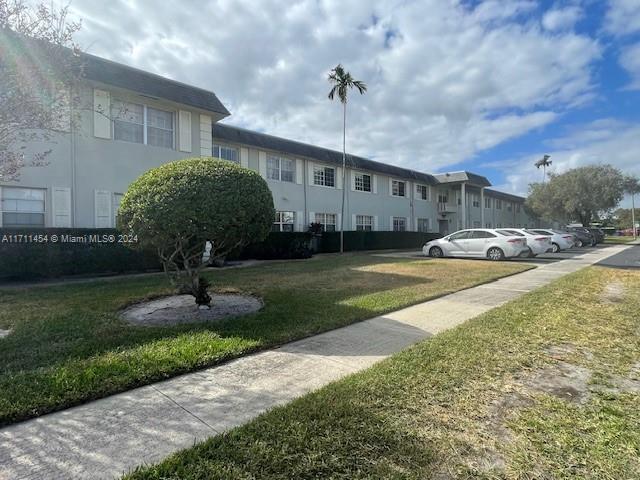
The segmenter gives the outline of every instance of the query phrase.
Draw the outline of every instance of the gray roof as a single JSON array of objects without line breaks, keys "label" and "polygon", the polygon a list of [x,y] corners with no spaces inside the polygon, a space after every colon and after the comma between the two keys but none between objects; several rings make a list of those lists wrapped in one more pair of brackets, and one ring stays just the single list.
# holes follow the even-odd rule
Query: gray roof
[{"label": "gray roof", "polygon": [[433,175],[438,179],[439,183],[469,182],[477,186],[491,186],[491,184],[487,178],[483,176],[469,172],[465,171],[461,171],[457,172],[453,172]]},{"label": "gray roof", "polygon": [[82,59],[85,78],[130,90],[146,95],[172,101],[207,111],[218,113],[224,116],[231,115],[213,92],[179,82],[154,74],[92,55],[88,54],[82,54]]},{"label": "gray roof", "polygon": [[[216,122],[213,126],[213,135],[214,141],[218,139],[234,143],[242,144],[308,158],[331,164],[342,165],[342,152],[315,146],[270,135],[256,132]],[[348,167],[375,172],[397,177],[417,180],[433,186],[438,183],[433,175],[428,174],[371,160],[361,157],[347,154],[346,163]]]},{"label": "gray roof", "polygon": [[499,198],[504,200],[511,201],[522,202],[526,200],[526,197],[516,195],[491,189],[485,189],[485,193],[495,198]]}]

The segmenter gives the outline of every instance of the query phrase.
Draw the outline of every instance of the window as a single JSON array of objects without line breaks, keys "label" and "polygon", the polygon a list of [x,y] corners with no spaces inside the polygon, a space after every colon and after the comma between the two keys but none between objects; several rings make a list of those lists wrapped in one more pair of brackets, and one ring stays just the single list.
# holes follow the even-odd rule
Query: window
[{"label": "window", "polygon": [[486,223],[485,226],[485,228],[491,228],[491,223]]},{"label": "window", "polygon": [[173,149],[173,130],[173,113],[149,107],[147,107],[147,144],[160,147]]},{"label": "window", "polygon": [[221,145],[213,145],[213,157],[222,159],[230,161],[235,163],[239,163],[238,149],[232,147]]},{"label": "window", "polygon": [[112,203],[113,221],[113,225],[117,227],[117,220],[118,212],[123,196],[123,194],[119,193],[113,193]]},{"label": "window", "polygon": [[470,232],[469,238],[473,239],[477,239],[494,238],[497,236],[492,233],[484,230],[477,230]]},{"label": "window", "polygon": [[495,208],[500,210],[501,208],[502,210],[502,200],[498,199],[495,199]]},{"label": "window", "polygon": [[515,208],[516,209],[516,213],[520,213],[521,205],[518,203]]},{"label": "window", "polygon": [[45,212],[45,189],[20,188],[14,187],[2,187],[2,200],[0,206],[2,213],[2,222],[4,227],[45,227],[45,222],[44,214]]},{"label": "window", "polygon": [[373,217],[368,215],[356,215],[356,231],[373,231]]},{"label": "window", "polygon": [[114,139],[119,140],[137,143],[144,143],[144,106],[136,104],[118,101],[114,101],[112,105],[112,117],[114,120]]},{"label": "window", "polygon": [[496,228],[502,228],[502,224],[500,223],[499,222],[496,226]]},{"label": "window", "polygon": [[399,231],[401,232],[406,231],[406,218],[404,217],[393,217],[393,231]]},{"label": "window", "polygon": [[507,202],[507,211],[510,211],[508,212],[512,211],[512,205],[514,205],[510,202]]},{"label": "window", "polygon": [[174,149],[174,116],[173,112],[158,109],[139,104],[114,100],[112,104],[111,115],[113,119],[113,131],[114,139],[124,141],[144,144],[166,148]]},{"label": "window", "polygon": [[371,175],[366,174],[356,173],[354,178],[355,188],[356,191],[371,192],[372,190],[371,186],[372,182],[371,179]]},{"label": "window", "polygon": [[472,206],[475,207],[479,208],[480,206],[480,200],[478,195],[477,194],[473,194],[472,197]]},{"label": "window", "polygon": [[394,196],[405,197],[406,187],[406,182],[396,180],[392,180],[392,196]]},{"label": "window", "polygon": [[323,230],[328,232],[332,231],[336,231],[337,218],[337,214],[327,213],[315,213],[315,223],[319,223],[323,226]]},{"label": "window", "polygon": [[324,186],[331,187],[335,187],[335,168],[329,167],[318,166],[314,166],[314,185]]},{"label": "window", "polygon": [[286,211],[277,211],[275,215],[275,221],[272,226],[272,231],[279,232],[294,232],[294,220],[295,216],[294,212]]},{"label": "window", "polygon": [[524,237],[524,235],[523,234],[513,230],[497,230],[498,233],[504,236],[515,236]]},{"label": "window", "polygon": [[416,192],[419,199],[424,200],[429,200],[429,187],[425,185],[417,184],[416,185]]},{"label": "window", "polygon": [[486,197],[484,201],[485,203],[485,208],[491,208],[491,198]]},{"label": "window", "polygon": [[438,194],[438,203],[444,203],[444,204],[448,203],[448,194],[445,192],[446,193],[442,193]]},{"label": "window", "polygon": [[295,182],[296,174],[296,169],[295,160],[290,159],[273,155],[267,155],[267,179],[277,180],[285,182]]},{"label": "window", "polygon": [[452,234],[449,238],[450,241],[460,240],[469,239],[471,235],[471,231],[463,231]]},{"label": "window", "polygon": [[474,221],[473,223],[473,227],[476,228],[481,228],[481,222],[479,221]]},{"label": "window", "polygon": [[429,218],[418,218],[417,221],[417,228],[418,232],[428,232],[430,228],[429,222]]}]

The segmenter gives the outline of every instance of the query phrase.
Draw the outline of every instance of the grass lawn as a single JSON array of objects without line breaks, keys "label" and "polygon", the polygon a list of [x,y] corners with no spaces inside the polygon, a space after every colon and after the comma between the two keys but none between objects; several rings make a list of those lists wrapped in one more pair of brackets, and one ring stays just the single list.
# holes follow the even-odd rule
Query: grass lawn
[{"label": "grass lawn", "polygon": [[118,312],[123,306],[144,298],[170,293],[165,278],[158,276],[16,290],[0,290],[0,328],[13,330],[11,334],[0,341],[0,424],[10,423],[204,367],[257,350],[338,327],[529,268],[525,265],[511,262],[495,263],[484,261],[391,259],[362,254],[319,256],[307,261],[274,263],[248,268],[220,271],[208,274],[217,291],[243,291],[262,296],[266,307],[256,314],[206,325],[196,324],[171,327],[131,327],[119,319]]},{"label": "grass lawn", "polygon": [[456,478],[505,479],[640,479],[640,272],[590,267],[408,349],[375,366],[262,415],[250,423],[174,455],[158,465],[138,470],[126,478],[140,480],[333,478],[338,479],[381,478],[403,479]]},{"label": "grass lawn", "polygon": [[635,239],[631,236],[606,236],[605,239],[604,243],[607,244],[624,244],[632,242]]}]

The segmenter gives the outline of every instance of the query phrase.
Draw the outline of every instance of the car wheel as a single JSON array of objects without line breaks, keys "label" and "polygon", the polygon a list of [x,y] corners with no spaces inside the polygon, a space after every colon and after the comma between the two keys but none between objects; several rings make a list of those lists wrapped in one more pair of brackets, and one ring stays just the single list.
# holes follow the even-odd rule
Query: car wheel
[{"label": "car wheel", "polygon": [[578,239],[575,243],[575,246],[579,248],[583,247],[584,244],[583,244],[582,240]]},{"label": "car wheel", "polygon": [[429,254],[431,257],[438,258],[442,258],[444,255],[442,249],[439,247],[431,247],[430,251],[429,249]]},{"label": "car wheel", "polygon": [[500,248],[496,247],[491,247],[487,252],[487,258],[488,258],[493,261],[499,261],[504,259],[505,258],[504,253]]},{"label": "car wheel", "polygon": [[559,253],[561,249],[557,243],[553,243],[552,246],[552,253]]}]

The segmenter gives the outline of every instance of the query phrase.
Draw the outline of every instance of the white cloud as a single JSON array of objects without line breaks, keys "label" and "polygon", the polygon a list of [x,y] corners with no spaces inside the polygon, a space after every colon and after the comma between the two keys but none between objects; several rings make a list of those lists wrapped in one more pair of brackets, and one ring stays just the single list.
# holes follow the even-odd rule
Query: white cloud
[{"label": "white cloud", "polygon": [[640,31],[640,2],[637,0],[610,0],[604,22],[604,29],[609,33],[616,36],[620,36],[632,34]]},{"label": "white cloud", "polygon": [[572,168],[593,164],[612,164],[625,173],[640,176],[640,125],[622,122],[614,119],[602,119],[585,125],[577,125],[565,136],[556,139],[548,143],[549,150],[541,153],[503,162],[496,162],[490,165],[496,168],[501,168],[512,173],[506,176],[504,184],[495,187],[503,190],[519,194],[526,194],[529,183],[542,181],[542,171],[538,171],[533,165],[545,152],[551,155],[552,165],[548,171],[562,173]]},{"label": "white cloud", "polygon": [[545,29],[551,31],[556,31],[569,29],[573,28],[578,21],[583,17],[583,10],[578,6],[573,5],[565,8],[553,8],[545,13],[542,18],[542,24]]},{"label": "white cloud", "polygon": [[328,101],[327,72],[340,61],[356,77],[368,83],[369,91],[364,97],[354,94],[349,102],[347,146],[350,152],[430,172],[471,158],[479,152],[554,121],[565,110],[589,101],[595,95],[591,72],[602,51],[598,41],[568,30],[545,31],[537,21],[527,21],[522,14],[531,13],[538,2],[509,0],[483,2],[474,9],[457,2],[427,0],[420,2],[344,2],[336,0],[264,1],[258,6],[251,0],[207,2],[184,1],[178,9],[170,3],[147,0],[114,0],[108,3],[74,0],[71,9],[85,20],[80,39],[90,52],[215,91],[232,113],[229,123],[333,148],[341,147],[341,118],[339,105]]},{"label": "white cloud", "polygon": [[631,82],[627,88],[631,90],[640,90],[640,43],[637,43],[624,49],[620,57],[620,63],[624,69],[628,71],[631,78]]}]

